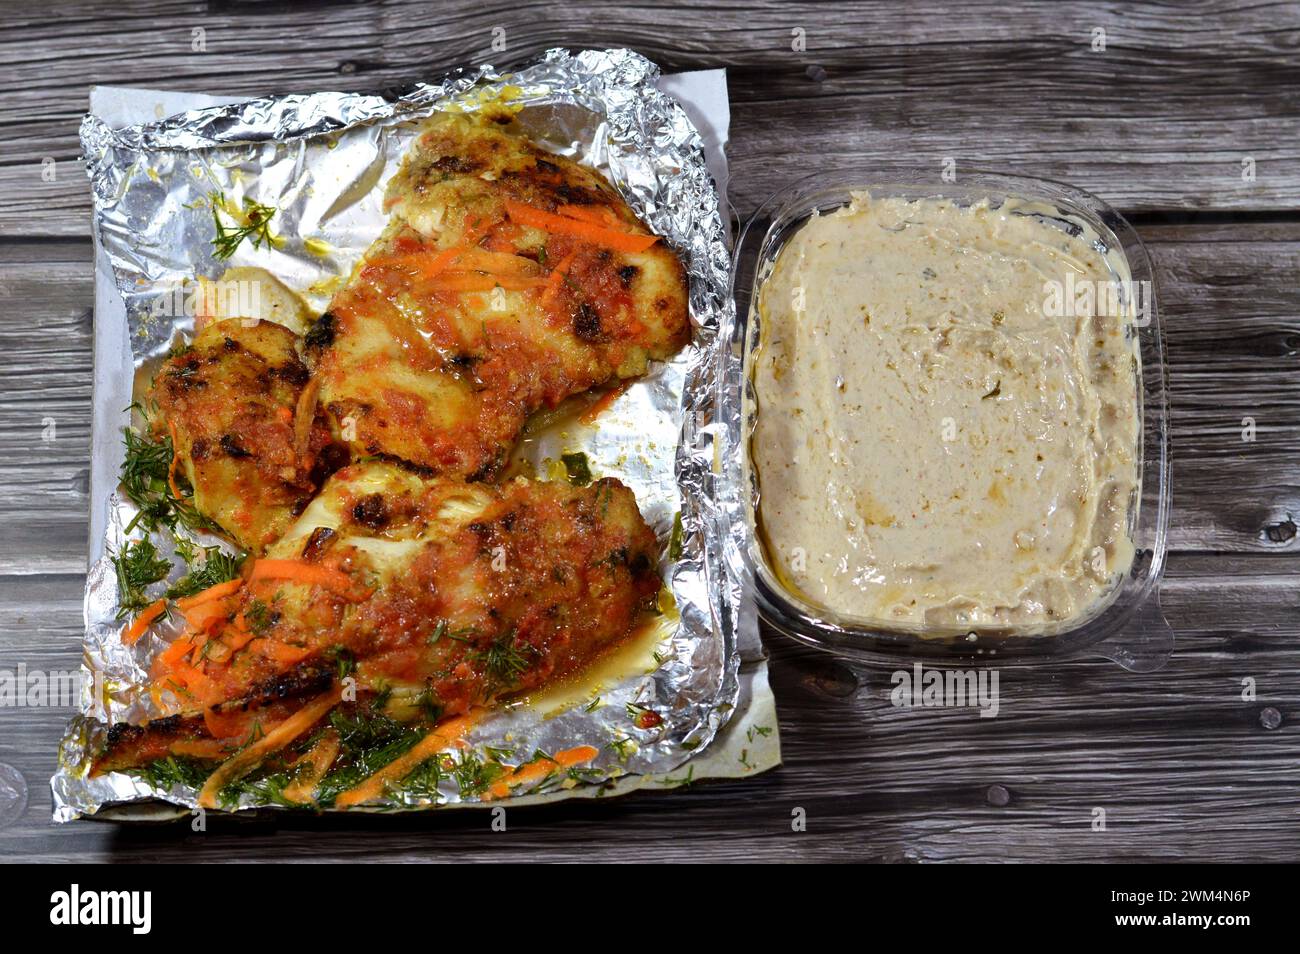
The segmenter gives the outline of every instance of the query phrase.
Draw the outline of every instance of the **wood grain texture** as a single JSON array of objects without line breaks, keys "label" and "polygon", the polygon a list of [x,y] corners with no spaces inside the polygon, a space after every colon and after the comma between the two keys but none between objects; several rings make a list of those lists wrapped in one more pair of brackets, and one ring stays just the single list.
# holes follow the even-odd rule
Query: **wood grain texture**
[{"label": "wood grain texture", "polygon": [[[510,811],[507,833],[492,833],[484,814],[448,813],[414,819],[266,817],[214,820],[202,836],[181,825],[140,829],[98,824],[48,825],[49,796],[42,783],[54,767],[51,749],[24,743],[56,737],[70,710],[18,709],[4,711],[0,759],[22,769],[33,790],[24,822],[0,834],[0,852],[16,858],[201,861],[210,859],[559,860],[621,859],[1136,860],[1168,859],[1293,860],[1300,761],[1296,759],[1296,725],[1265,729],[1259,715],[1266,706],[1293,713],[1300,705],[1295,646],[1300,633],[1300,572],[1286,560],[1175,555],[1162,603],[1178,635],[1177,653],[1167,670],[1142,676],[1122,674],[1108,661],[1082,661],[1036,669],[1002,669],[1000,679],[1001,712],[985,720],[970,710],[906,710],[889,704],[890,673],[859,671],[768,633],[785,756],[785,766],[759,778],[598,803]],[[81,580],[68,576],[0,580],[0,628],[25,628],[34,649],[0,648],[0,668],[73,669],[79,658]],[[807,812],[808,831],[796,835],[789,826],[793,808]],[[1006,806],[991,805],[989,789],[998,784],[1010,794]],[[1242,701],[1243,678],[1254,678],[1258,700]],[[1106,832],[1092,831],[1093,809],[1106,809]]]},{"label": "wood grain texture", "polygon": [[[1084,4],[976,2],[952,9],[944,2],[800,4],[773,2],[679,6],[542,2],[429,3],[397,0],[366,4],[317,3],[295,12],[273,3],[203,3],[145,0],[123,5],[67,0],[55,18],[36,8],[14,10],[0,38],[1,98],[0,235],[85,236],[89,206],[76,135],[90,83],[255,95],[332,88],[372,91],[433,77],[468,62],[521,63],[546,48],[631,46],[672,70],[727,66],[733,104],[734,202],[745,211],[792,176],[862,164],[873,169],[903,165],[934,169],[949,156],[962,168],[984,167],[1063,179],[1100,194],[1122,210],[1181,208],[1241,209],[1300,208],[1299,7],[1293,3]],[[1242,161],[1255,160],[1255,181],[1242,181]],[[55,182],[41,178],[45,158],[55,160]],[[1105,50],[1093,52],[1094,30],[1105,30]],[[494,30],[504,30],[505,51],[493,52]]]},{"label": "wood grain texture", "polygon": [[[1177,640],[1167,668],[1135,676],[1100,658],[1000,671],[1001,714],[982,720],[971,710],[905,710],[890,705],[890,670],[861,671],[767,632],[786,765],[760,778],[599,803],[510,811],[507,833],[492,833],[478,812],[399,818],[271,817],[214,821],[204,836],[181,827],[51,826],[47,782],[67,708],[0,708],[0,761],[19,767],[31,788],[26,815],[0,833],[0,856],[40,860],[850,860],[912,861],[1103,860],[1296,860],[1300,855],[1300,460],[1300,293],[1295,278],[1300,261],[1300,8],[1293,4],[969,4],[956,13],[937,3],[651,5],[560,3],[313,3],[305,14],[278,3],[147,1],[107,8],[76,0],[53,16],[35,8],[10,12],[0,42],[0,138],[0,669],[75,669],[80,657],[88,476],[92,278],[87,189],[76,163],[76,126],[92,82],[251,94],[325,88],[380,89],[488,57],[493,27],[504,27],[510,60],[553,46],[633,45],[672,70],[727,65],[733,106],[732,199],[743,215],[789,176],[862,163],[990,165],[1074,181],[1131,213],[1153,257],[1168,335],[1174,456],[1171,555],[1162,603]],[[1257,181],[1240,181],[1242,155],[1256,158]],[[57,181],[41,182],[40,159],[56,158]],[[1094,27],[1107,30],[1107,52],[1088,49]],[[807,811],[808,831],[791,832],[792,809]],[[207,53],[190,52],[193,28],[204,28]],[[806,30],[807,52],[790,51],[792,29]],[[1093,831],[1094,809],[1106,810],[1107,831]],[[1255,421],[1255,441],[1242,441],[1244,418]]]},{"label": "wood grain texture", "polygon": [[[1168,336],[1174,453],[1174,504],[1170,546],[1176,550],[1300,553],[1293,523],[1300,518],[1300,468],[1294,460],[1300,432],[1300,287],[1288,278],[1300,262],[1300,223],[1276,223],[1260,227],[1147,226],[1140,230],[1156,265],[1157,287]],[[7,302],[9,321],[0,324],[0,344],[6,355],[0,378],[0,573],[75,573],[85,568],[90,392],[92,270],[86,243],[61,239],[36,245],[0,244],[0,301]],[[1242,441],[1243,419],[1255,420],[1255,441]],[[50,420],[55,424],[54,440],[43,440]]]}]

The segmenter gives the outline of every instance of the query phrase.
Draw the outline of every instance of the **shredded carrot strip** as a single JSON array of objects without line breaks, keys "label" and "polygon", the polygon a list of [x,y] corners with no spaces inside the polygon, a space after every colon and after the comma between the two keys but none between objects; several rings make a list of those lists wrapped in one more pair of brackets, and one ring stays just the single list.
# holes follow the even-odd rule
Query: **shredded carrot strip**
[{"label": "shredded carrot strip", "polygon": [[450,272],[445,272],[433,285],[437,290],[460,292],[490,292],[498,285],[507,290],[526,290],[544,286],[546,280],[540,277],[528,276],[482,274],[475,272]]},{"label": "shredded carrot strip", "polygon": [[312,376],[299,396],[293,418],[294,426],[294,450],[299,461],[305,461],[317,404],[320,385],[320,377]]},{"label": "shredded carrot strip", "polygon": [[225,746],[217,740],[198,739],[194,740],[181,740],[174,743],[170,746],[171,754],[202,759],[216,759],[225,754]]},{"label": "shredded carrot strip", "polygon": [[608,390],[581,413],[579,417],[580,422],[586,424],[593,423],[597,417],[610,407],[627,389],[629,384],[625,383]]},{"label": "shredded carrot strip", "polygon": [[282,579],[309,585],[321,586],[351,600],[358,601],[365,597],[360,595],[350,576],[338,570],[314,564],[285,559],[258,559],[253,566],[250,581],[269,579]]},{"label": "shredded carrot strip", "polygon": [[618,228],[624,224],[603,205],[596,208],[574,205],[563,205],[556,208],[557,214],[587,222],[603,227]]},{"label": "shredded carrot strip", "polygon": [[520,226],[503,222],[493,229],[481,247],[487,248],[493,251],[511,254],[516,254],[518,241],[522,233]]},{"label": "shredded carrot strip", "polygon": [[210,734],[216,739],[228,739],[246,733],[246,728],[249,718],[247,713],[229,713],[219,712],[215,705],[204,710],[204,724]]},{"label": "shredded carrot strip", "polygon": [[217,808],[219,792],[227,785],[249,773],[268,756],[288,745],[314,725],[340,701],[342,689],[335,687],[303,707],[273,729],[265,736],[243,749],[218,767],[206,781],[199,795],[199,804],[205,808]]},{"label": "shredded carrot strip", "polygon": [[294,646],[275,640],[264,638],[255,640],[252,648],[284,665],[292,665],[312,655],[313,649]]},{"label": "shredded carrot strip", "polygon": [[477,247],[472,247],[463,251],[461,259],[465,268],[496,275],[537,277],[538,264],[531,260],[512,253],[485,250]]},{"label": "shredded carrot strip", "polygon": [[175,686],[184,690],[199,699],[203,698],[213,689],[213,682],[197,667],[179,661],[174,663],[167,675],[168,680]]},{"label": "shredded carrot strip", "polygon": [[395,255],[379,256],[367,262],[363,272],[367,277],[377,270],[394,268],[413,269],[423,279],[432,279],[445,269],[465,251],[465,247],[455,246],[438,252],[421,251]]},{"label": "shredded carrot strip", "polygon": [[211,600],[182,613],[188,627],[195,633],[207,633],[227,617],[229,611],[222,600]]},{"label": "shredded carrot strip", "polygon": [[542,304],[544,308],[549,308],[554,298],[558,293],[562,283],[566,276],[576,256],[576,252],[570,252],[557,265],[551,272],[547,280],[547,285],[542,297]]},{"label": "shredded carrot strip", "polygon": [[337,757],[341,747],[340,735],[332,729],[323,733],[311,749],[291,765],[296,777],[294,782],[283,790],[283,796],[290,801],[301,803],[313,801],[316,787]]},{"label": "shredded carrot strip", "polygon": [[255,638],[255,634],[248,630],[240,627],[234,627],[222,634],[222,640],[230,649],[232,653],[240,650]]},{"label": "shredded carrot strip", "polygon": [[476,720],[472,713],[447,720],[432,730],[412,748],[359,784],[337,796],[335,800],[336,807],[346,808],[379,798],[383,795],[387,784],[399,781],[409,774],[422,762],[454,745]]},{"label": "shredded carrot strip", "polygon": [[158,657],[155,664],[166,669],[180,662],[182,658],[194,649],[195,641],[192,636],[186,635],[174,640]]},{"label": "shredded carrot strip", "polygon": [[245,584],[242,579],[236,578],[210,587],[191,596],[178,599],[175,603],[181,611],[185,612],[210,601],[230,595],[238,591]]},{"label": "shredded carrot strip", "polygon": [[207,660],[219,664],[223,664],[228,661],[232,653],[227,643],[222,640],[209,638],[204,644],[198,655],[198,660]]},{"label": "shredded carrot strip", "polygon": [[467,215],[462,222],[463,229],[460,242],[464,246],[473,246],[486,235],[492,232],[500,222],[484,220],[475,218],[472,222]]},{"label": "shredded carrot strip", "polygon": [[555,753],[553,757],[539,759],[516,768],[509,776],[496,782],[485,795],[486,798],[501,798],[509,796],[513,790],[542,781],[557,768],[566,768],[592,761],[600,752],[588,744]]},{"label": "shredded carrot strip", "polygon": [[182,497],[175,479],[175,475],[179,460],[179,446],[176,428],[173,422],[167,421],[173,449],[173,453],[168,470],[168,482],[173,498],[178,500]]},{"label": "shredded carrot strip", "polygon": [[122,644],[128,646],[133,645],[155,620],[165,612],[166,606],[166,599],[160,599],[151,604],[138,615],[122,635]]},{"label": "shredded carrot strip", "polygon": [[646,250],[658,241],[658,236],[636,234],[597,225],[562,215],[546,212],[529,205],[511,200],[505,200],[505,206],[508,214],[515,222],[553,233],[571,235],[591,243],[621,251],[638,252]]}]

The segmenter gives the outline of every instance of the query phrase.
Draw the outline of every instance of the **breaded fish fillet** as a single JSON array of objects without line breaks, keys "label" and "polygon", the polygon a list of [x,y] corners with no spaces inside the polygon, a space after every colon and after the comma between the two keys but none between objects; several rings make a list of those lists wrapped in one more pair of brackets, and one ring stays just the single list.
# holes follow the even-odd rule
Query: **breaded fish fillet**
[{"label": "breaded fish fillet", "polygon": [[485,119],[446,114],[428,123],[388,188],[391,223],[308,337],[310,359],[337,431],[357,454],[393,456],[439,474],[486,478],[500,468],[530,413],[602,384],[644,373],[649,360],[672,356],[689,338],[685,272],[674,252],[647,232],[615,190],[597,174]]},{"label": "breaded fish fillet", "polygon": [[271,322],[228,319],[210,323],[195,336],[193,343],[168,358],[157,372],[147,399],[171,433],[185,477],[193,489],[193,507],[218,525],[243,547],[255,553],[282,534],[312,496],[319,483],[313,474],[322,453],[333,442],[324,417],[318,412],[307,369],[299,354],[300,340],[291,330]]},{"label": "breaded fish fillet", "polygon": [[255,720],[266,732],[285,698],[318,691],[343,672],[362,690],[401,692],[432,719],[458,714],[569,674],[630,633],[661,590],[656,540],[627,488],[610,478],[582,487],[517,479],[498,487],[446,479],[425,480],[396,465],[371,460],[336,472],[289,532],[253,564],[246,583],[229,583],[219,596],[185,609],[189,632],[158,658],[152,675],[160,692],[172,694],[181,717],[156,721],[152,728],[117,728],[96,771],[132,766],[169,754],[193,754],[239,746]]}]

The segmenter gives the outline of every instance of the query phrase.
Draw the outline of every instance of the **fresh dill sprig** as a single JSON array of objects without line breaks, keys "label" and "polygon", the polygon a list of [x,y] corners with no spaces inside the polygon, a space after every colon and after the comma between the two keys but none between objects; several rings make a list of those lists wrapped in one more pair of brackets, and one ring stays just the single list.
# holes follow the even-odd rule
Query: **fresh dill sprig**
[{"label": "fresh dill sprig", "polygon": [[333,659],[336,665],[337,678],[340,682],[355,673],[357,666],[355,657],[345,646],[337,645],[327,649],[325,654],[327,658]]},{"label": "fresh dill sprig", "polygon": [[635,740],[627,736],[619,736],[614,738],[608,743],[608,747],[615,752],[620,762],[626,763],[631,753],[636,747]]},{"label": "fresh dill sprig", "polygon": [[422,735],[418,730],[403,724],[383,714],[381,704],[375,702],[365,708],[359,707],[350,713],[341,709],[335,709],[330,714],[330,722],[339,734],[342,754],[351,759],[361,759],[368,751],[379,748],[392,742],[409,736],[414,742]]},{"label": "fresh dill sprig", "polygon": [[418,727],[403,724],[382,713],[387,698],[380,696],[364,707],[358,707],[350,712],[339,708],[329,714],[330,723],[340,736],[340,753],[334,769],[324,776],[317,788],[317,802],[327,808],[339,794],[360,783],[416,745],[425,733]]},{"label": "fresh dill sprig", "polygon": [[178,499],[171,494],[168,480],[174,446],[168,435],[157,439],[124,427],[125,454],[120,477],[120,484],[125,495],[139,510],[126,528],[128,534],[139,528],[147,532],[167,529],[180,544],[182,540],[176,533],[178,525],[193,531],[214,531],[220,529],[196,509],[190,497]]},{"label": "fresh dill sprig", "polygon": [[173,451],[169,437],[156,441],[129,428],[124,428],[124,440],[126,451],[121,471],[120,483],[125,495],[140,511],[128,527],[128,533],[138,525],[149,532],[163,525],[170,526],[174,524],[168,490],[167,480]]},{"label": "fresh dill sprig", "polygon": [[402,794],[417,798],[426,798],[435,801],[441,801],[440,785],[446,774],[443,770],[440,756],[433,756],[423,761],[396,786]]},{"label": "fresh dill sprig", "polygon": [[256,719],[253,723],[245,740],[239,747],[240,752],[266,737],[266,733],[262,726],[260,719]]},{"label": "fresh dill sprig", "polygon": [[129,769],[128,773],[136,775],[145,781],[153,788],[168,791],[176,787],[200,788],[211,773],[211,769],[197,760],[181,757],[169,756],[164,759],[159,759],[137,768]]},{"label": "fresh dill sprig", "polygon": [[694,764],[689,764],[687,773],[682,778],[675,778],[670,776],[656,780],[660,784],[665,786],[686,787],[691,785],[694,781]]},{"label": "fresh dill sprig", "polygon": [[171,563],[161,557],[152,541],[147,537],[134,541],[129,541],[112,557],[119,593],[119,607],[116,618],[122,619],[148,606],[153,600],[144,592],[147,587],[166,578],[171,569]]},{"label": "fresh dill sprig", "polygon": [[264,600],[254,598],[244,609],[244,615],[249,628],[254,635],[262,636],[278,621],[279,613],[273,614],[270,608]]},{"label": "fresh dill sprig", "polygon": [[471,750],[466,749],[450,767],[451,773],[457,784],[461,797],[466,798],[482,794],[506,772],[505,767],[498,762],[484,760]]},{"label": "fresh dill sprig", "polygon": [[169,588],[166,595],[169,599],[177,599],[191,596],[209,588],[236,578],[239,574],[247,554],[229,554],[215,546],[203,548],[204,562],[197,568],[192,570]]},{"label": "fresh dill sprig", "polygon": [[237,780],[222,788],[218,796],[223,806],[232,807],[238,804],[242,795],[249,795],[259,805],[274,804],[282,807],[296,809],[308,809],[312,807],[309,803],[296,802],[286,797],[285,790],[293,782],[287,772],[274,772],[263,776]]},{"label": "fresh dill sprig", "polygon": [[[224,260],[231,257],[245,238],[249,238],[255,249],[260,249],[263,243],[274,244],[275,240],[270,231],[270,223],[276,212],[275,207],[259,203],[248,197],[243,197],[242,210],[232,212],[223,192],[215,191],[209,195],[216,235],[212,242],[215,257]],[[221,218],[223,209],[234,221],[234,225],[229,225]]]},{"label": "fresh dill sprig", "polygon": [[515,643],[515,632],[512,628],[497,638],[486,648],[475,653],[475,658],[482,663],[485,678],[491,688],[508,688],[516,684],[522,674],[528,670],[530,664],[528,659]]},{"label": "fresh dill sprig", "polygon": [[425,687],[416,698],[416,705],[427,721],[434,724],[441,719],[445,710],[437,695],[431,687]]}]

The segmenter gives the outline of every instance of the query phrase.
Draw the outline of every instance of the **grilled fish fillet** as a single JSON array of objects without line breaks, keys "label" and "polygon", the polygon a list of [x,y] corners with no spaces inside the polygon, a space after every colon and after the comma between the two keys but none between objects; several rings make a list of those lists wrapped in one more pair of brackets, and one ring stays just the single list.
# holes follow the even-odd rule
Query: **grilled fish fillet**
[{"label": "grilled fish fillet", "polygon": [[436,720],[540,686],[579,669],[605,648],[627,636],[654,602],[661,585],[655,536],[642,519],[631,491],[613,478],[582,487],[517,479],[500,486],[421,477],[390,463],[369,461],[336,472],[286,535],[254,564],[248,583],[227,598],[187,614],[194,635],[154,666],[156,684],[176,697],[179,718],[160,720],[150,728],[117,728],[96,771],[127,767],[168,754],[186,754],[217,742],[233,748],[247,738],[253,711],[264,731],[284,700],[328,685],[337,671],[351,675],[362,690],[398,689]]},{"label": "grilled fish fillet", "polygon": [[671,357],[689,338],[685,272],[673,251],[651,236],[611,186],[593,171],[549,152],[487,119],[448,114],[429,122],[389,186],[390,224],[308,337],[310,357],[336,431],[358,455],[387,455],[443,475],[489,478],[502,466],[529,413],[599,385],[645,373],[649,360]]},{"label": "grilled fish fillet", "polygon": [[299,353],[300,339],[289,329],[271,322],[228,319],[211,323],[196,335],[192,344],[167,359],[155,376],[148,398],[168,427],[174,429],[174,443],[184,474],[193,489],[193,507],[217,524],[244,548],[256,553],[283,534],[319,486],[315,470],[332,441],[326,419],[317,411],[307,369]]}]

